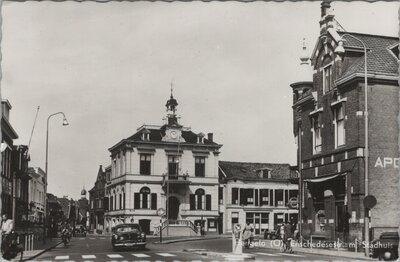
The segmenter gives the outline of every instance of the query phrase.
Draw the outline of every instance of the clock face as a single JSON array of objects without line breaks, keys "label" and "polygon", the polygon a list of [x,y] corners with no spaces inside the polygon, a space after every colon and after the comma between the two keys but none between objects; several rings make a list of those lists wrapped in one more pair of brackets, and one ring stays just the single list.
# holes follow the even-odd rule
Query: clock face
[{"label": "clock face", "polygon": [[177,138],[178,134],[176,131],[171,131],[170,136],[173,138]]}]

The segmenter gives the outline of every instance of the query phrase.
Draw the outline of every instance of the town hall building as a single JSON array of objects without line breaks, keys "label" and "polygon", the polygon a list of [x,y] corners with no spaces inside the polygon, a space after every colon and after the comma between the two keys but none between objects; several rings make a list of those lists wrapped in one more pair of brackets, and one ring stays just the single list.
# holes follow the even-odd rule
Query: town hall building
[{"label": "town hall building", "polygon": [[171,91],[171,95],[166,104],[167,112],[166,123],[162,125],[143,125],[131,136],[118,142],[109,149],[111,156],[111,172],[105,186],[105,197],[108,210],[104,215],[105,223],[104,228],[109,231],[117,224],[129,222],[139,223],[146,233],[158,233],[160,222],[160,217],[157,211],[163,210],[165,214],[162,220],[162,227],[166,234],[182,234],[182,232],[176,232],[185,227],[190,229],[185,234],[196,234],[196,226],[200,224],[209,232],[217,232],[219,212],[218,192],[219,188],[218,171],[218,164],[221,145],[215,142],[212,133],[204,134],[200,132],[196,133],[189,128],[182,125],[178,122],[177,108],[178,104]]}]

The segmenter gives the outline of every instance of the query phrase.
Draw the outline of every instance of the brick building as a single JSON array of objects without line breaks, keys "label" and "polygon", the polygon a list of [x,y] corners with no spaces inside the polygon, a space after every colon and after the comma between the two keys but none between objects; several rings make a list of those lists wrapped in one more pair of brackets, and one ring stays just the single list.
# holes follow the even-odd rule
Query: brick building
[{"label": "brick building", "polygon": [[242,225],[249,223],[253,225],[255,229],[255,234],[263,234],[265,230],[271,231],[276,229],[278,224],[288,221],[297,223],[298,219],[298,213],[297,206],[291,206],[288,200],[292,200],[297,203],[298,191],[298,184],[291,183],[291,179],[298,180],[297,173],[287,164],[257,163],[219,161],[220,185],[219,197],[221,218],[220,224],[224,225],[224,233],[231,232],[234,224],[238,223]]},{"label": "brick building", "polygon": [[[394,231],[399,225],[400,210],[399,201],[399,151],[398,147],[399,133],[397,117],[399,113],[398,54],[399,38],[350,32],[346,32],[339,26],[330,10],[330,2],[324,1],[321,8],[320,35],[311,56],[311,71],[307,55],[301,55],[303,78],[292,84],[293,94],[293,125],[298,147],[298,165],[301,173],[302,205],[302,232],[305,237],[319,234],[331,239],[341,238],[347,240],[364,239],[364,214],[370,215],[370,237],[377,238],[382,231]],[[365,89],[364,80],[364,49],[362,43],[366,45],[367,52],[368,102],[369,175],[367,181],[364,169],[365,153],[365,118],[363,114]],[[370,194],[376,198],[377,204],[369,212],[365,212],[364,203],[366,180]],[[338,53],[343,47],[345,52]]]},{"label": "brick building", "polygon": [[[138,222],[147,233],[157,231],[160,223],[160,217],[157,213],[157,209],[162,208],[166,211],[166,219],[161,227],[168,230],[164,234],[192,234],[196,229],[195,224],[203,223],[208,231],[215,232],[219,215],[218,208],[218,160],[220,145],[213,141],[213,136],[211,132],[206,139],[203,133],[195,133],[190,129],[179,124],[176,112],[178,102],[172,97],[166,102],[167,112],[166,124],[161,126],[145,125],[137,129],[136,133],[111,147],[111,173],[106,185],[106,196],[109,201],[109,210],[105,214],[105,226],[107,230],[118,224],[125,222]],[[185,227],[191,228],[187,232]]]},{"label": "brick building", "polygon": [[[105,197],[106,175],[106,171],[104,171],[102,166],[100,165],[94,187],[89,191],[89,218],[90,230],[102,231],[104,228],[104,214],[106,206],[105,205]],[[107,170],[111,170],[111,166],[105,169]],[[108,198],[107,203],[108,205]]]}]

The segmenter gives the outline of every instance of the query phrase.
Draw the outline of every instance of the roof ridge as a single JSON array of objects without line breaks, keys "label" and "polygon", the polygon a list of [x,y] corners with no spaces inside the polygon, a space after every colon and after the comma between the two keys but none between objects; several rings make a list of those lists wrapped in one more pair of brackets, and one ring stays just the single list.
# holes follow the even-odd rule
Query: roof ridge
[{"label": "roof ridge", "polygon": [[263,164],[278,165],[287,165],[291,166],[290,165],[289,163],[279,163],[263,162],[249,162],[233,161],[227,161],[221,160],[218,162],[233,163],[249,164]]},{"label": "roof ridge", "polygon": [[340,34],[352,34],[365,36],[380,37],[386,38],[390,38],[394,40],[398,40],[400,38],[397,36],[398,37],[394,36],[380,35],[374,34],[363,33],[355,32],[347,32],[349,31],[344,32],[340,31],[340,32],[337,33]]}]

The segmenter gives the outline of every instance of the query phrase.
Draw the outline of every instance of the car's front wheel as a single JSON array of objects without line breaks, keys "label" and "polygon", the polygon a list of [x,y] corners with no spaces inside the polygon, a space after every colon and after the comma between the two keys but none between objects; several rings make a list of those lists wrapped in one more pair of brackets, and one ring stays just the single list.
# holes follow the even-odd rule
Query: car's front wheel
[{"label": "car's front wheel", "polygon": [[386,251],[382,251],[379,255],[379,260],[390,261],[395,259],[394,252],[390,250],[384,250]]}]

